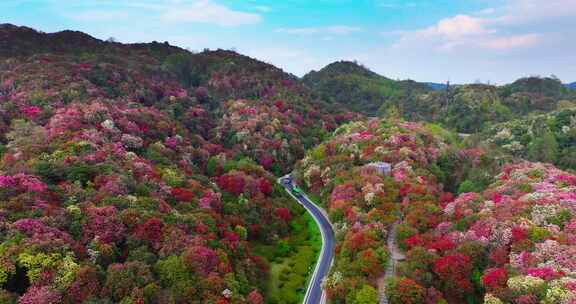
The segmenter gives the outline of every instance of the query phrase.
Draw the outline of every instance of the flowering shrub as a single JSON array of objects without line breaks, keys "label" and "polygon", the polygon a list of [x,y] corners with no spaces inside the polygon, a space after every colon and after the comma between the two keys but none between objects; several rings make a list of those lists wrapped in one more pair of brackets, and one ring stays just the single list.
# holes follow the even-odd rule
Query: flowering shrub
[{"label": "flowering shrub", "polygon": [[40,287],[33,286],[23,295],[18,299],[18,304],[56,304],[61,303],[61,297],[59,293],[48,286],[44,286]]},{"label": "flowering shrub", "polygon": [[395,304],[410,304],[423,303],[426,296],[426,290],[421,286],[415,282],[407,278],[400,278],[396,279],[389,281],[386,288],[386,292],[390,303]]},{"label": "flowering shrub", "polygon": [[[128,45],[106,43],[77,32],[65,32],[49,35],[29,30],[22,36],[21,28],[0,27],[0,38],[12,47],[0,51],[0,200],[0,301],[22,294],[21,303],[78,303],[88,301],[144,303],[186,302],[191,299],[200,303],[263,303],[269,299],[261,283],[267,276],[268,266],[253,245],[273,246],[300,226],[291,224],[302,209],[284,193],[274,190],[275,178],[268,170],[280,173],[288,170],[304,153],[305,146],[310,147],[342,123],[358,116],[327,106],[297,80],[278,69],[233,52],[213,51],[194,54],[164,44]],[[285,286],[294,293],[302,286]]]},{"label": "flowering shrub", "polygon": [[491,269],[484,270],[484,274],[482,277],[482,283],[485,288],[489,291],[497,290],[506,286],[507,278],[507,273],[506,269],[500,268],[495,268]]},{"label": "flowering shrub", "polygon": [[574,161],[575,151],[573,147],[570,143],[576,138],[576,110],[572,107],[543,114],[530,116],[495,125],[487,129],[483,134],[485,141],[495,144],[512,154],[516,156],[527,158],[533,161],[540,161],[552,163],[562,168],[569,169],[576,169],[576,161]]},{"label": "flowering shrub", "polygon": [[[476,202],[482,198],[480,194],[467,194],[456,200],[449,194],[443,191],[439,180],[447,175],[439,166],[449,167],[444,162],[446,158],[465,167],[479,166],[479,158],[485,154],[480,150],[469,153],[462,153],[449,147],[450,133],[432,126],[395,120],[374,119],[366,122],[358,122],[342,126],[335,131],[334,137],[312,150],[299,164],[295,175],[299,184],[321,198],[334,225],[337,239],[336,256],[333,273],[338,275],[338,283],[330,276],[327,285],[328,294],[335,302],[345,301],[354,294],[361,284],[372,284],[383,275],[389,256],[386,242],[389,225],[399,220],[401,214],[404,222],[396,227],[399,246],[409,251],[406,264],[399,266],[403,278],[395,280],[388,294],[391,302],[400,303],[437,303],[445,298],[457,303],[476,291],[471,278],[474,268],[485,264],[482,252],[478,252],[477,243],[462,244],[464,240],[473,241],[471,237],[460,235],[458,230],[473,222],[472,218],[460,224],[450,221],[450,216],[472,215]],[[383,162],[390,165],[390,172],[382,172],[374,169],[372,163]],[[452,174],[465,176],[465,172],[456,171]],[[478,225],[475,229],[480,231],[486,227]]]}]

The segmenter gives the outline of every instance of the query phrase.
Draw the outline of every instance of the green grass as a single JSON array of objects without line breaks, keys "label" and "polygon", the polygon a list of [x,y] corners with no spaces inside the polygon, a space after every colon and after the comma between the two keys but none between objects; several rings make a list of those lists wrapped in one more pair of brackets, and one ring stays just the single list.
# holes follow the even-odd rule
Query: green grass
[{"label": "green grass", "polygon": [[[267,260],[269,264],[269,276],[265,288],[265,293],[268,304],[294,304],[301,303],[305,294],[307,286],[313,272],[322,244],[320,231],[313,220],[310,215],[302,210],[302,214],[295,217],[291,223],[291,230],[290,237],[284,241],[281,240],[273,245],[269,245],[258,243],[253,244],[253,249],[254,253],[261,256]],[[284,250],[286,245],[290,248],[288,251]]]}]

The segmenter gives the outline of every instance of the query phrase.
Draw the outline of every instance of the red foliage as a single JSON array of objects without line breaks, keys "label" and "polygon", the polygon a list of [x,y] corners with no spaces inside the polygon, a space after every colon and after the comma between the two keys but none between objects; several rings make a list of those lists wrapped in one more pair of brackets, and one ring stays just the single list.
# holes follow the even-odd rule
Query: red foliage
[{"label": "red foliage", "polygon": [[181,188],[173,188],[171,192],[172,196],[178,201],[183,202],[189,202],[193,199],[194,195],[194,193],[188,190]]},{"label": "red foliage", "polygon": [[453,201],[454,199],[454,195],[452,193],[448,192],[445,192],[440,195],[440,202],[443,203],[448,203]]},{"label": "red foliage", "polygon": [[265,178],[260,178],[258,183],[259,189],[259,191],[268,196],[272,193],[273,188],[271,183]]},{"label": "red foliage", "polygon": [[445,236],[441,237],[436,238],[425,247],[428,249],[434,249],[442,251],[447,251],[453,249],[455,246],[454,242],[449,238]]},{"label": "red foliage", "polygon": [[383,270],[377,255],[374,250],[370,248],[363,251],[359,253],[359,260],[361,267],[362,272],[368,276],[374,278],[382,274]]},{"label": "red foliage", "polygon": [[369,248],[376,246],[377,242],[373,234],[368,231],[362,231],[354,232],[350,231],[352,232],[347,233],[343,246],[343,248],[350,250],[353,254],[359,251],[364,249]]},{"label": "red foliage", "polygon": [[506,269],[502,268],[490,268],[492,269],[487,269],[481,279],[483,284],[487,291],[492,292],[501,288],[505,288],[507,280],[507,273]]},{"label": "red foliage", "polygon": [[397,283],[396,287],[391,291],[391,303],[398,304],[396,303],[409,304],[413,304],[422,303],[426,294],[426,289],[414,281],[410,279],[406,278],[400,278]]},{"label": "red foliage", "polygon": [[147,241],[155,244],[161,241],[162,235],[162,229],[163,225],[162,221],[156,218],[151,218],[142,224],[137,227],[135,234],[136,237]]},{"label": "red foliage", "polygon": [[217,181],[219,187],[225,191],[235,195],[238,195],[244,192],[245,182],[244,177],[236,173],[229,173],[219,177]]},{"label": "red foliage", "polygon": [[186,252],[184,258],[185,263],[195,271],[205,276],[206,276],[215,269],[219,262],[218,256],[217,256],[215,251],[207,247],[203,246],[190,246]]},{"label": "red foliage", "polygon": [[262,295],[256,290],[254,290],[248,295],[247,300],[247,302],[250,304],[262,304],[264,303],[264,299]]},{"label": "red foliage", "polygon": [[65,292],[64,303],[82,303],[91,296],[97,295],[98,291],[100,290],[99,275],[96,269],[90,266],[84,266],[78,270],[75,275],[75,279]]},{"label": "red foliage", "polygon": [[404,244],[409,248],[411,248],[417,246],[424,246],[425,242],[421,235],[417,234],[416,234],[404,240]]},{"label": "red foliage", "polygon": [[38,107],[34,106],[29,106],[21,109],[22,113],[24,113],[28,118],[32,119],[39,115],[40,114],[42,110]]},{"label": "red foliage", "polygon": [[524,240],[528,238],[528,234],[527,233],[524,229],[517,227],[513,227],[512,230],[512,238],[513,242],[516,242]]},{"label": "red foliage", "polygon": [[445,256],[435,261],[433,268],[433,270],[440,278],[446,282],[447,286],[452,286],[458,288],[450,288],[458,293],[463,293],[471,291],[472,285],[469,279],[472,268],[469,256],[458,253],[453,253],[455,254]]},{"label": "red foliage", "polygon": [[277,208],[275,212],[276,216],[280,218],[282,220],[287,223],[291,220],[291,213],[289,209],[287,208]]},{"label": "red foliage", "polygon": [[509,261],[508,251],[506,248],[500,247],[501,248],[496,248],[491,251],[489,255],[489,259],[497,266],[502,266],[508,263]]},{"label": "red foliage", "polygon": [[116,207],[112,206],[104,206],[106,207],[94,208],[90,208],[87,212],[90,219],[84,231],[87,237],[89,237],[90,233],[99,238],[99,240],[105,243],[109,243],[122,240],[125,236],[125,227],[118,215]]},{"label": "red foliage", "polygon": [[549,267],[543,267],[539,268],[530,268],[527,270],[527,274],[534,277],[538,277],[545,280],[549,281],[563,276],[564,274],[560,272],[555,271],[553,268]]},{"label": "red foliage", "polygon": [[285,106],[284,102],[281,100],[277,100],[274,104],[279,110],[283,110]]}]

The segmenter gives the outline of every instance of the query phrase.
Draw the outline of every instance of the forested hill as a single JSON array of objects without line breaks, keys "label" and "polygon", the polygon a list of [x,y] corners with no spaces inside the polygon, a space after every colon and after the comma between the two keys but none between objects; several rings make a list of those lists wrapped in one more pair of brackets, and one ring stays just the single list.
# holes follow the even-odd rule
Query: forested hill
[{"label": "forested hill", "polygon": [[304,83],[317,92],[322,99],[333,102],[338,102],[352,110],[371,116],[378,116],[393,113],[409,120],[416,121],[423,120],[442,123],[446,127],[465,133],[470,133],[480,131],[490,124],[506,121],[513,118],[518,118],[531,113],[544,113],[572,105],[576,100],[576,93],[565,86],[556,78],[548,77],[528,77],[519,79],[511,84],[500,86],[480,84],[432,86],[428,83],[421,83],[409,80],[397,81],[382,76],[354,62],[341,61],[333,63],[318,71],[313,71],[303,77]]},{"label": "forested hill", "polygon": [[398,100],[403,100],[408,95],[416,93],[425,93],[433,90],[430,86],[412,81],[394,81],[378,74],[362,66],[355,62],[345,61],[341,61],[330,64],[319,71],[312,71],[303,77],[304,83],[316,91],[323,99],[343,104],[352,110],[372,116],[374,116],[381,112],[381,108],[385,103]]},{"label": "forested hill", "polygon": [[[308,226],[301,214],[305,212],[276,186],[274,175],[289,171],[295,161],[302,158],[306,148],[318,143],[340,124],[359,116],[321,101],[295,77],[273,66],[230,51],[220,50],[194,53],[162,43],[124,44],[96,39],[83,33],[70,31],[47,34],[24,27],[0,25],[0,209],[0,303],[261,303],[280,297],[296,303],[314,252],[311,248]],[[279,282],[268,269],[289,254],[299,254],[303,270],[294,271],[282,289],[271,288],[269,282]]]}]

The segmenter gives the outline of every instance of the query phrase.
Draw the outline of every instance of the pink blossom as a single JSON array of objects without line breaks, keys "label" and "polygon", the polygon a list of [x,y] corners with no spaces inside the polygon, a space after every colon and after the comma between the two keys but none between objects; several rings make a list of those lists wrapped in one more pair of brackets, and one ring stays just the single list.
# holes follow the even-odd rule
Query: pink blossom
[{"label": "pink blossom", "polygon": [[16,182],[17,183],[15,178],[11,176],[6,176],[0,175],[0,188],[5,188],[12,187],[16,186]]},{"label": "pink blossom", "polygon": [[19,183],[26,191],[39,193],[44,192],[47,188],[46,184],[45,184],[36,177],[35,177],[31,175],[27,175],[23,173],[21,173],[14,175],[14,179],[18,179]]},{"label": "pink blossom", "polygon": [[363,131],[361,132],[352,134],[351,137],[351,139],[355,141],[359,141],[368,140],[372,138],[372,134],[368,131]]},{"label": "pink blossom", "polygon": [[202,209],[210,209],[211,207],[210,202],[211,204],[211,198],[207,197],[202,197],[199,201],[199,207]]},{"label": "pink blossom", "polygon": [[560,275],[555,270],[550,267],[542,267],[540,268],[530,268],[527,270],[527,274],[534,277],[537,277],[541,278],[545,280],[551,280],[556,278]]},{"label": "pink blossom", "polygon": [[58,304],[62,302],[60,294],[49,286],[32,286],[27,290],[25,294],[21,296],[18,300],[18,304]]},{"label": "pink blossom", "polygon": [[398,170],[394,170],[392,175],[393,175],[394,180],[397,182],[401,182],[406,179],[406,174],[404,170],[402,169]]},{"label": "pink blossom", "polygon": [[173,149],[177,148],[177,146],[179,142],[177,137],[167,137],[165,140],[165,145]]},{"label": "pink blossom", "polygon": [[42,110],[39,107],[35,106],[29,106],[21,109],[22,113],[23,113],[29,118],[34,118],[39,114],[40,114]]}]

